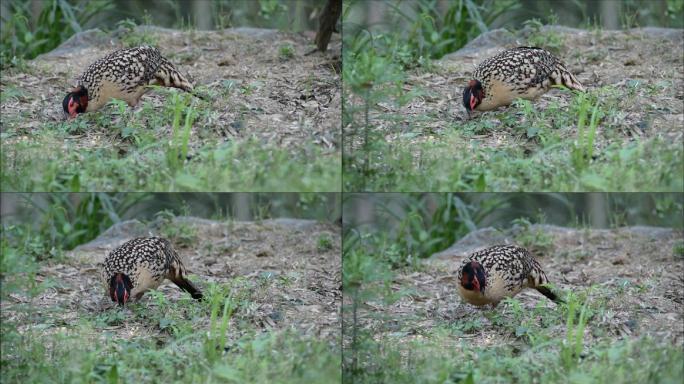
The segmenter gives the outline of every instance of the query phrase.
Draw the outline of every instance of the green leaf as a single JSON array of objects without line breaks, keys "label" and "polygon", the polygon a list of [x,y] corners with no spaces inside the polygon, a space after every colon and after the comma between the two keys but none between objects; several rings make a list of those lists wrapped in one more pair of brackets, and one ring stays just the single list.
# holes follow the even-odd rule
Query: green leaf
[{"label": "green leaf", "polygon": [[480,174],[475,182],[475,190],[478,192],[484,192],[486,188],[486,182],[485,175],[484,173],[480,173]]},{"label": "green leaf", "polygon": [[110,369],[108,374],[107,377],[107,381],[111,384],[115,384],[119,382],[119,378],[117,365],[113,365]]}]

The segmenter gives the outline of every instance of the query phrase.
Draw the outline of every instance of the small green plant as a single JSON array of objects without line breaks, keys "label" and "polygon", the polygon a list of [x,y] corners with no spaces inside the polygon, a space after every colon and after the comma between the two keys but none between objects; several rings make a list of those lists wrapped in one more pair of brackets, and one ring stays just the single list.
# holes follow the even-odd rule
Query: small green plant
[{"label": "small green plant", "polygon": [[[173,114],[172,127],[172,135],[166,151],[166,159],[168,167],[174,174],[182,169],[185,162],[188,157],[188,146],[193,123],[197,115],[196,111],[190,104],[191,95],[184,93],[173,92],[171,99],[172,110]],[[183,120],[182,127],[180,121]]]},{"label": "small green plant", "polygon": [[[580,300],[573,292],[569,292],[567,297],[566,338],[560,348],[560,358],[562,366],[569,371],[577,367],[579,360],[584,348],[584,330],[588,320],[588,297],[591,292],[591,288],[584,300]],[[580,316],[576,319],[578,310]]]},{"label": "small green plant", "polygon": [[[102,15],[114,7],[111,0],[96,0],[80,3],[76,5],[69,1],[63,0],[52,0],[35,3],[14,0],[5,3],[7,8],[3,7],[3,11],[8,10],[11,16],[2,15],[2,30],[0,30],[0,64],[3,68],[8,65],[18,65],[21,59],[31,59],[42,53],[52,50],[75,33],[81,31],[83,26],[87,24],[97,15]],[[31,16],[34,5],[40,5],[40,11],[37,20],[33,21]]]},{"label": "small green plant", "polygon": [[673,245],[673,255],[675,258],[684,259],[684,241],[679,241]]},{"label": "small green plant", "polygon": [[288,7],[283,3],[277,0],[259,0],[259,15],[267,20],[277,14],[282,12],[287,11]]},{"label": "small green plant", "polygon": [[169,210],[164,210],[159,212],[154,216],[161,221],[160,232],[162,236],[168,239],[173,243],[175,243],[185,247],[190,246],[196,243],[198,236],[196,227],[186,222],[182,222],[176,219],[176,214]]},{"label": "small green plant", "polygon": [[[538,228],[532,229],[532,224],[528,218],[519,218],[512,221],[513,226],[520,226],[522,230],[516,235],[516,240],[520,245],[524,247],[540,253],[545,254],[553,247],[553,240],[552,236],[544,232],[542,228]],[[543,222],[543,218],[539,221]]]},{"label": "small green plant", "polygon": [[318,252],[324,252],[329,250],[333,248],[333,245],[332,240],[329,234],[324,233],[319,236],[317,240],[317,248]]},{"label": "small green plant", "polygon": [[[576,103],[578,106],[578,121],[577,126],[578,130],[576,142],[572,145],[571,155],[572,163],[578,172],[582,172],[592,162],[594,155],[594,142],[598,125],[602,116],[602,112],[600,111],[598,101],[593,102],[585,93],[579,92],[576,97]],[[590,108],[591,110],[591,116],[589,120],[588,127],[585,128],[587,116]]]},{"label": "small green plant", "polygon": [[146,27],[148,27],[152,24],[151,17],[146,10],[143,16],[143,28],[139,27],[135,20],[128,18],[118,22],[116,27],[123,29],[124,35],[121,40],[125,47],[135,47],[143,45],[149,45],[154,46],[158,45],[158,38],[151,33]]},{"label": "small green plant", "polygon": [[[203,346],[206,358],[211,363],[216,362],[223,354],[226,349],[226,345],[228,325],[235,309],[235,303],[229,292],[227,297],[216,294],[211,296],[210,331],[206,334]],[[219,318],[219,311],[222,307],[222,311]]]},{"label": "small green plant", "polygon": [[359,361],[363,352],[362,346],[366,344],[371,336],[362,330],[360,324],[360,306],[369,300],[392,301],[389,286],[392,277],[392,273],[387,264],[380,259],[368,255],[363,248],[363,244],[367,241],[372,241],[371,236],[359,237],[358,233],[354,231],[347,234],[344,244],[342,269],[343,289],[344,295],[350,299],[349,304],[343,306],[343,333],[349,342],[351,354],[343,356],[343,371],[353,376],[357,375],[360,371]]},{"label": "small green plant", "polygon": [[278,54],[280,60],[283,61],[287,61],[295,57],[295,50],[292,44],[284,44],[279,47]]},{"label": "small green plant", "polygon": [[94,238],[111,225],[121,220],[121,216],[138,203],[150,197],[148,194],[117,194],[113,195],[102,193],[90,193],[76,198],[66,194],[46,194],[47,205],[27,194],[25,200],[28,205],[35,208],[41,215],[37,230],[46,243],[45,248],[50,249],[69,250]]},{"label": "small green plant", "polygon": [[532,19],[525,22],[524,25],[532,29],[531,33],[527,40],[529,46],[544,48],[556,54],[560,54],[564,47],[564,40],[563,35],[560,34],[551,30],[542,30],[543,24],[539,19]]},{"label": "small green plant", "polygon": [[[400,221],[396,233],[397,248],[403,251],[405,258],[399,261],[416,267],[419,259],[427,258],[434,253],[445,249],[454,243],[459,237],[476,228],[476,221],[487,214],[486,210],[475,212],[472,206],[468,206],[457,194],[447,194],[437,202],[437,208],[431,215],[427,214],[426,205],[431,202],[418,196],[408,197],[404,202],[404,208],[407,213]],[[380,205],[381,211],[393,218],[398,219],[389,206]]]},{"label": "small green plant", "polygon": [[494,1],[488,0],[478,2],[471,0],[462,0],[449,3],[445,10],[437,1],[427,0],[420,0],[412,3],[413,12],[407,12],[401,4],[387,3],[391,10],[390,17],[396,21],[396,25],[408,25],[404,32],[398,32],[402,37],[402,45],[394,52],[397,59],[406,67],[429,64],[428,59],[438,59],[446,54],[457,50],[479,35],[488,31],[488,27],[499,17],[520,7],[521,3],[517,0]]}]

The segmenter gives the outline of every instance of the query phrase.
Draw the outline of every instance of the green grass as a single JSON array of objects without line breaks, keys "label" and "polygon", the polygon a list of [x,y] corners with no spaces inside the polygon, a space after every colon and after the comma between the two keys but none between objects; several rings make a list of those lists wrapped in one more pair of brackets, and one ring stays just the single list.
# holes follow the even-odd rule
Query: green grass
[{"label": "green grass", "polygon": [[[158,90],[167,93],[162,114],[146,101],[139,110],[133,111],[120,101],[98,112],[80,115],[77,119],[64,122],[49,122],[27,135],[20,116],[4,118],[1,182],[3,191],[71,191],[94,190],[166,191],[337,191],[341,182],[339,158],[334,151],[325,151],[311,144],[293,148],[285,148],[250,138],[242,140],[225,139],[215,125],[213,112],[200,106],[188,96],[176,92]],[[82,144],[92,140],[98,144]]]},{"label": "green grass", "polygon": [[[405,197],[406,207],[392,194],[369,197],[376,206],[374,223],[353,222],[345,228],[343,244],[343,383],[604,383],[611,384],[641,382],[656,383],[678,383],[684,374],[684,352],[679,341],[671,337],[667,327],[675,325],[677,319],[655,322],[649,314],[635,308],[633,303],[653,296],[662,282],[656,277],[649,279],[625,279],[588,287],[571,283],[567,290],[549,285],[566,302],[556,305],[539,295],[535,305],[520,296],[506,299],[495,308],[476,309],[469,305],[462,306],[452,302],[460,299],[453,289],[457,283],[445,260],[405,262],[416,249],[406,245],[421,238],[426,245],[442,236],[437,228],[469,218],[476,227],[491,219],[490,214],[509,209],[517,213],[533,210],[528,204],[516,200],[492,202],[490,194],[465,194],[483,199],[469,198],[455,210],[449,208],[459,195],[428,201],[437,217],[420,215],[422,199]],[[587,265],[587,259],[601,257],[591,246],[581,258],[560,249],[553,250],[553,236],[531,226],[530,218],[513,219],[514,228],[502,232],[519,243],[545,254],[542,264],[555,252],[563,265]],[[578,214],[568,198],[557,194],[547,197],[559,205],[548,212]],[[681,228],[681,205],[675,209],[664,196],[656,211],[668,206],[675,228]],[[392,223],[381,215],[387,206],[396,207],[398,219]],[[672,250],[674,261],[681,259],[683,246],[676,242]],[[524,194],[540,205],[543,196]],[[624,209],[634,209],[636,203],[624,201]],[[634,217],[625,220],[625,225],[635,225]],[[608,203],[612,210],[619,211],[618,204]],[[457,226],[451,224],[451,231],[463,231]],[[541,213],[537,220],[542,223],[546,220]],[[667,221],[650,225],[667,226]],[[582,237],[591,237],[589,228]],[[416,231],[404,231],[414,225]],[[654,311],[669,311],[662,307]],[[353,194],[350,199],[363,197]]]},{"label": "green grass", "polygon": [[333,248],[333,245],[331,236],[327,234],[320,234],[317,240],[317,248],[320,252],[324,252]]},{"label": "green grass", "polygon": [[[3,369],[3,382],[62,383],[95,382],[208,382],[236,382],[328,383],[339,381],[339,353],[326,342],[287,331],[261,333],[251,332],[226,344],[227,321],[231,312],[221,309],[214,324],[214,313],[211,309],[212,327],[209,332],[197,332],[196,322],[208,315],[204,307],[188,301],[182,303],[184,310],[167,306],[162,314],[161,309],[137,308],[132,318],[114,309],[96,316],[86,313],[78,314],[81,318],[77,326],[66,326],[59,324],[58,313],[42,314],[41,323],[21,332],[17,332],[18,323],[6,320],[2,321],[3,343],[2,365]],[[119,337],[107,328],[137,321],[149,328],[149,334],[128,339]]]},{"label": "green grass", "polygon": [[287,61],[295,57],[296,52],[294,48],[291,44],[287,43],[282,45],[281,45],[278,50],[278,56],[281,61]]},{"label": "green grass", "polygon": [[[520,218],[513,220],[512,224],[520,226],[523,229],[516,235],[515,239],[516,243],[529,250],[533,250],[545,254],[553,248],[553,237],[539,228],[533,229],[531,228],[532,224],[528,218]],[[544,222],[543,218],[538,222],[542,223]]]},{"label": "green grass", "polygon": [[98,0],[85,2],[75,5],[71,2],[64,0],[51,0],[38,3],[42,6],[38,14],[33,8],[35,4],[23,1],[11,0],[6,3],[8,14],[3,13],[2,17],[3,23],[0,32],[0,64],[3,68],[9,65],[15,66],[19,64],[21,59],[31,59],[42,53],[52,50],[75,33],[82,31],[82,26],[88,24],[96,15],[100,15],[114,9],[114,4],[109,0]]},{"label": "green grass", "polygon": [[[613,312],[608,303],[623,294],[634,295],[632,291],[593,287],[586,289],[579,288],[563,295],[567,303],[549,309],[542,301],[534,308],[525,308],[517,298],[507,299],[494,310],[472,310],[467,316],[456,319],[434,317],[428,327],[420,325],[428,314],[420,312],[407,312],[359,311],[359,307],[372,301],[374,309],[388,305],[397,299],[396,277],[376,256],[353,250],[345,253],[345,295],[348,299],[343,309],[345,348],[343,355],[343,383],[508,383],[630,383],[634,382],[678,383],[684,373],[682,362],[684,354],[678,345],[647,336],[617,337],[612,324],[603,320]],[[382,287],[393,284],[392,292]]]},{"label": "green grass", "polygon": [[[361,382],[370,383],[390,382],[395,383],[502,383],[512,382],[523,383],[629,383],[638,382],[661,383],[679,383],[683,374],[681,361],[684,357],[680,348],[667,344],[662,344],[647,338],[633,340],[601,341],[593,345],[588,355],[580,360],[575,369],[565,370],[559,360],[558,351],[553,347],[562,342],[562,338],[552,339],[546,343],[533,346],[517,341],[509,345],[490,347],[472,346],[466,338],[447,348],[443,345],[445,336],[458,341],[458,334],[436,329],[416,341],[404,342],[397,337],[382,338],[379,342],[367,341],[368,354],[373,354],[373,360],[364,361],[360,371],[353,380],[350,373],[343,374],[343,383]],[[470,339],[477,336],[471,334]]]},{"label": "green grass", "polygon": [[160,234],[174,243],[183,246],[189,247],[198,242],[198,231],[196,227],[188,223],[174,220],[176,216],[173,212],[166,210],[156,213],[156,218],[161,220]]},{"label": "green grass", "polygon": [[[17,232],[15,228],[3,228],[0,259],[3,311],[0,327],[2,338],[1,364],[4,383],[27,383],[212,382],[258,383],[267,382],[292,383],[327,383],[340,381],[340,354],[336,340],[326,340],[301,334],[292,328],[266,331],[254,324],[253,314],[264,284],[277,284],[275,280],[255,282],[239,277],[222,284],[211,283],[204,289],[205,301],[198,302],[185,295],[178,300],[171,301],[160,291],[149,291],[142,303],[131,303],[124,309],[113,308],[96,312],[79,306],[39,305],[35,300],[48,289],[59,289],[63,283],[57,275],[37,277],[38,271],[48,263],[37,258],[43,252],[35,233]],[[18,303],[12,296],[26,298]]]},{"label": "green grass", "polygon": [[[442,191],[451,190],[474,191],[676,191],[684,189],[684,154],[680,143],[667,140],[658,135],[633,140],[624,134],[624,129],[619,120],[620,112],[633,96],[624,97],[617,88],[605,87],[583,94],[573,94],[569,110],[553,102],[545,109],[539,109],[532,103],[522,100],[508,109],[462,123],[447,123],[445,129],[437,132],[423,132],[422,124],[429,125],[437,116],[423,116],[406,125],[405,121],[394,122],[392,116],[380,116],[378,120],[368,122],[374,142],[372,146],[346,146],[343,160],[345,177],[344,191],[361,190]],[[488,136],[503,131],[510,137],[510,144],[495,147],[480,135]],[[364,126],[363,105],[346,105],[349,114],[358,113],[358,126]],[[385,125],[398,139],[389,142],[381,137],[386,133],[372,127],[375,123]],[[413,140],[429,134],[433,140]]]},{"label": "green grass", "polygon": [[[400,29],[393,25],[363,28],[353,24],[344,36],[343,99],[343,191],[497,191],[680,191],[684,189],[684,154],[669,115],[678,111],[674,104],[658,103],[659,96],[666,94],[666,87],[672,83],[674,72],[667,79],[656,82],[634,80],[598,87],[590,84],[587,94],[564,90],[557,100],[544,103],[517,100],[511,107],[473,116],[469,121],[452,117],[462,109],[459,89],[454,90],[451,83],[458,84],[465,68],[462,64],[450,69],[448,61],[439,63],[431,61],[457,49],[487,28],[480,9],[467,1],[454,3],[444,12],[435,12],[434,2],[420,1],[414,5],[416,13],[411,16],[394,7],[387,14],[403,21],[406,28]],[[569,46],[575,43],[564,32],[544,27],[538,19],[532,19],[510,34],[524,45],[540,46],[563,56],[571,67],[577,61],[596,67],[605,55],[605,49],[587,53]],[[599,46],[611,44],[611,39],[594,30]],[[452,31],[451,17],[465,23],[461,31]],[[558,20],[552,13],[548,21]],[[651,44],[646,39],[639,44]]]}]

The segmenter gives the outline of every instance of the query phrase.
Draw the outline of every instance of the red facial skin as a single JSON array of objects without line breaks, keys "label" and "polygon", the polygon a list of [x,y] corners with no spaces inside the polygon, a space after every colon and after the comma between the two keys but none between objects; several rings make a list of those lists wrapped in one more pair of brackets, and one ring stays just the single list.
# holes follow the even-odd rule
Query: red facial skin
[{"label": "red facial skin", "polygon": [[484,92],[480,84],[475,80],[469,80],[469,86],[471,90],[471,95],[469,104],[471,109],[469,110],[474,111],[475,107],[481,102],[484,97]]},{"label": "red facial skin", "polygon": [[74,118],[77,116],[77,112],[76,110],[80,105],[79,103],[75,102],[73,97],[71,97],[68,106],[68,110],[69,116],[70,118]]},{"label": "red facial skin", "polygon": [[474,291],[479,292],[483,292],[486,284],[486,280],[484,271],[479,263],[475,261],[473,261],[464,266],[462,271],[461,284],[465,289]]},{"label": "red facial skin", "polygon": [[112,277],[110,284],[110,296],[112,300],[116,302],[121,306],[125,305],[129,299],[130,295],[130,290],[132,287],[129,280],[124,280],[124,275],[119,273]]},{"label": "red facial skin", "polygon": [[125,305],[127,302],[129,298],[129,294],[128,290],[124,290],[123,302],[117,302],[121,305]]},{"label": "red facial skin", "polygon": [[82,86],[78,86],[71,91],[64,99],[63,104],[64,112],[68,114],[69,118],[75,118],[79,113],[83,113],[86,111],[88,104],[88,93],[86,89]]},{"label": "red facial skin", "polygon": [[473,279],[472,283],[474,287],[474,291],[480,292],[480,283],[477,277],[478,276],[473,276]]}]

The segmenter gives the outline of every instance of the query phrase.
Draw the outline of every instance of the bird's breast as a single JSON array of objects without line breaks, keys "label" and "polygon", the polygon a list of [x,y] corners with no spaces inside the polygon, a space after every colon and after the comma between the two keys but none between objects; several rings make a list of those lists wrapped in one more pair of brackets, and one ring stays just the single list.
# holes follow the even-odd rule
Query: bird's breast
[{"label": "bird's breast", "polygon": [[463,286],[459,284],[458,287],[459,294],[463,300],[472,305],[481,306],[492,303],[492,300],[488,299],[484,294],[479,291],[473,290],[466,290]]},{"label": "bird's breast", "polygon": [[486,288],[484,293],[487,298],[492,301],[498,302],[502,300],[506,297],[511,297],[516,295],[522,288],[522,282],[517,279],[511,274],[507,274],[497,270],[493,270],[489,272],[489,277]]},{"label": "bird's breast", "polygon": [[87,112],[95,111],[101,108],[113,99],[119,99],[124,101],[133,107],[137,103],[139,99],[147,90],[144,86],[139,86],[129,87],[122,83],[115,82],[110,80],[104,80],[92,91],[92,100],[89,100]]},{"label": "bird's breast", "polygon": [[508,82],[497,79],[491,79],[487,84],[485,91],[485,97],[475,109],[479,111],[486,111],[495,109],[501,106],[505,106],[509,105],[517,98],[521,98],[531,100],[535,99],[545,92],[544,87],[540,84],[536,85],[519,83]]},{"label": "bird's breast", "polygon": [[161,284],[164,279],[164,275],[150,270],[150,268],[145,266],[139,266],[135,274],[135,278],[133,282],[134,286],[133,290],[131,292],[131,296],[135,297],[143,293],[148,290],[155,289]]}]

